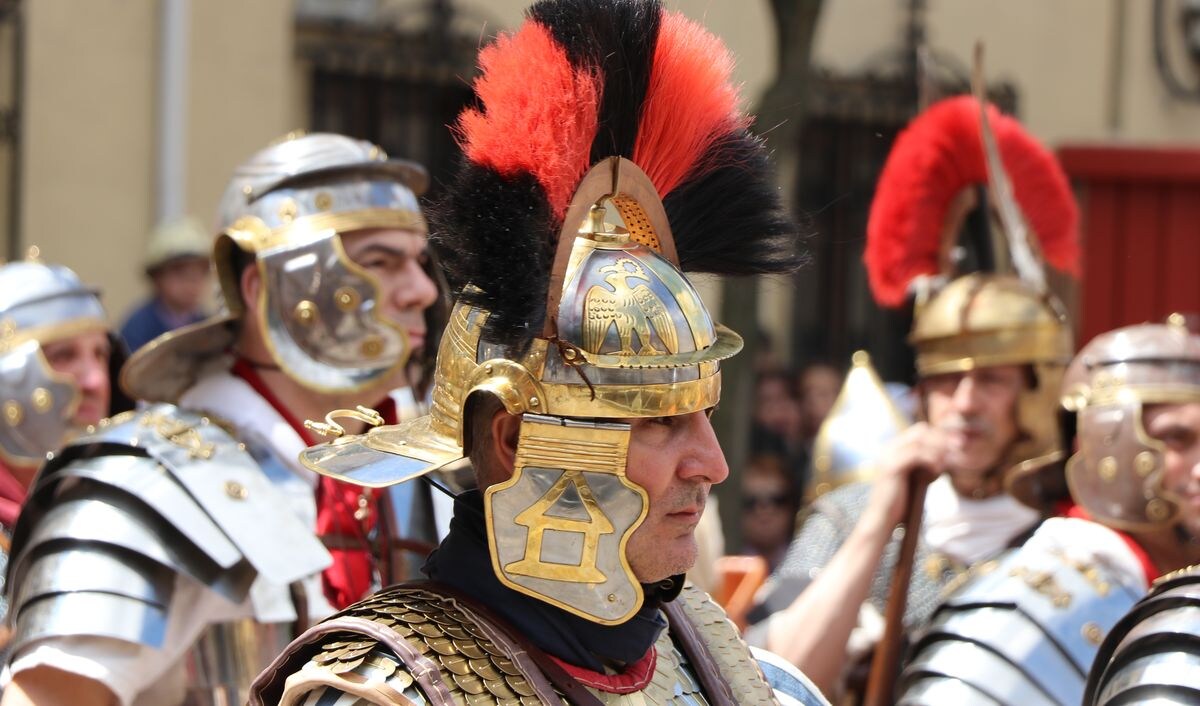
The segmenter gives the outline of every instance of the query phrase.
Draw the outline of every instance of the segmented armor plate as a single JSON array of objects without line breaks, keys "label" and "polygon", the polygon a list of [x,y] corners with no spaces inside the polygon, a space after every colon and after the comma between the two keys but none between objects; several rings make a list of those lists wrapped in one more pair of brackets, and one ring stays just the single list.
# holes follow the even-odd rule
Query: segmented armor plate
[{"label": "segmented armor plate", "polygon": [[1194,566],[1162,577],[1152,589],[1109,633],[1098,653],[1089,675],[1083,706],[1115,706],[1119,704],[1152,702],[1161,706],[1200,704],[1200,566]]},{"label": "segmented armor plate", "polygon": [[[159,649],[163,644],[177,575],[185,575],[236,604],[246,601],[254,580],[261,576],[287,593],[286,585],[321,570],[329,561],[328,554],[306,526],[288,510],[288,504],[240,442],[212,419],[165,405],[158,405],[106,421],[91,435],[72,443],[42,469],[15,529],[7,578],[14,651],[44,638],[85,636],[110,638]],[[280,599],[296,619],[289,594]]]},{"label": "segmented armor plate", "polygon": [[900,680],[898,706],[940,706],[944,704],[1026,706],[1076,706],[1083,695],[1085,674],[1105,633],[1137,598],[1136,591],[1115,579],[1102,564],[1077,562],[1058,550],[1028,544],[993,561],[981,563],[938,609],[911,653]]},{"label": "segmented armor plate", "polygon": [[[342,612],[339,617],[363,618],[395,631],[435,666],[441,681],[454,704],[500,704],[509,706],[551,703],[539,697],[533,681],[545,682],[538,674],[531,680],[528,662],[519,662],[508,648],[491,639],[469,611],[452,599],[424,589],[399,586],[377,594]],[[351,632],[337,632],[324,636],[305,665],[292,675],[277,674],[272,681],[287,678],[280,704],[314,706],[334,703],[347,693],[380,705],[436,703],[414,678],[402,660],[379,640]],[[755,660],[723,613],[703,592],[688,586],[679,597],[690,623],[699,631],[738,704],[772,704],[777,703]],[[623,695],[587,689],[604,704],[673,704],[700,706],[708,704],[693,667],[666,630],[656,644],[657,658],[654,675],[643,690]],[[558,704],[570,703],[560,692],[552,693]]]}]

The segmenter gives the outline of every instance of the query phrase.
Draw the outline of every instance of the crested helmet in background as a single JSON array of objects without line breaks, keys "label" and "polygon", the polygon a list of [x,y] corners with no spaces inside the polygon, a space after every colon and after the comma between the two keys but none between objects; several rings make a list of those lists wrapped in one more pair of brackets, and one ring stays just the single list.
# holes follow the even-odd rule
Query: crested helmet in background
[{"label": "crested helmet in background", "polygon": [[[368,142],[328,133],[291,133],[253,156],[237,168],[219,204],[213,257],[225,311],[205,321],[171,332],[148,344],[131,359],[122,376],[122,385],[137,398],[173,402],[235,341],[238,322],[245,317],[256,316],[274,365],[307,388],[324,393],[357,392],[378,383],[405,364],[410,350],[403,330],[383,316],[378,282],[347,256],[339,234],[368,229],[400,229],[426,234],[428,229],[417,200],[429,185],[426,170],[416,163],[388,158],[381,148]],[[261,281],[256,301],[244,301],[239,278],[248,262],[257,268]]]},{"label": "crested helmet in background", "polygon": [[1077,451],[1067,462],[1066,475],[1072,496],[1099,523],[1123,530],[1150,531],[1168,527],[1176,521],[1183,498],[1177,497],[1164,483],[1164,443],[1148,436],[1142,422],[1143,410],[1149,404],[1200,402],[1200,338],[1188,331],[1181,315],[1172,315],[1165,324],[1142,324],[1121,328],[1097,336],[1084,347],[1072,362],[1064,382],[1063,405],[1077,415]]},{"label": "crested helmet in background", "polygon": [[598,9],[584,3],[542,2],[531,7],[528,21],[480,52],[481,75],[474,83],[481,107],[464,112],[455,126],[467,160],[448,186],[432,240],[446,256],[447,277],[457,300],[438,352],[431,415],[395,426],[379,426],[362,435],[344,436],[335,411],[320,428],[338,439],[306,451],[302,460],[315,471],[363,485],[382,486],[408,480],[471,454],[471,411],[488,396],[522,419],[512,478],[486,489],[484,503],[491,567],[505,586],[598,624],[615,625],[631,619],[644,599],[624,552],[626,542],[648,512],[647,491],[625,476],[631,419],[679,415],[712,409],[720,396],[720,362],[743,347],[740,336],[714,321],[685,272],[744,275],[793,271],[801,262],[795,225],[781,205],[762,142],[751,134],[730,76],[733,61],[722,43],[705,29],[654,2],[612,3],[606,21],[596,24]]},{"label": "crested helmet in background", "polygon": [[[1043,260],[1067,275],[1076,274],[1078,265],[1078,213],[1067,178],[1056,158],[1019,125],[982,98],[982,79],[976,81],[976,94],[943,99],[922,112],[898,136],[879,179],[869,216],[865,259],[872,294],[881,307],[899,308],[913,301],[914,315],[909,341],[915,349],[918,379],[998,365],[1028,365],[1031,380],[1018,397],[1016,415],[1020,436],[1000,465],[1006,489],[1021,501],[1038,508],[1064,492],[1060,469],[1064,454],[1057,416],[1062,376],[1073,352],[1072,332],[1063,307],[1048,286]],[[962,271],[968,252],[958,241],[965,226],[976,242],[975,260],[992,266],[984,271]]]},{"label": "crested helmet in background", "polygon": [[0,423],[0,456],[4,461],[23,466],[40,465],[49,453],[56,451],[68,441],[73,429],[72,419],[80,400],[80,390],[74,378],[52,368],[43,351],[43,346],[89,332],[109,332],[107,317],[96,290],[85,286],[73,271],[63,266],[43,263],[34,254],[30,258],[0,266],[0,402],[3,419]]}]

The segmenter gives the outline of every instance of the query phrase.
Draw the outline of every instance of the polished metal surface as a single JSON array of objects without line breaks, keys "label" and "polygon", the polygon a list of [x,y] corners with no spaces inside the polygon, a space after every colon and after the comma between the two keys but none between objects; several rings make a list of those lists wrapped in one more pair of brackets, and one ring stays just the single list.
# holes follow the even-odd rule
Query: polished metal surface
[{"label": "polished metal surface", "polygon": [[[122,374],[122,386],[138,399],[172,402],[227,352],[237,322],[247,316],[257,316],[273,361],[300,384],[322,393],[356,392],[378,383],[404,363],[409,351],[403,332],[380,313],[378,285],[372,275],[356,265],[341,248],[341,234],[370,229],[402,230],[424,235],[428,230],[417,199],[429,183],[425,170],[415,163],[389,159],[377,145],[339,135],[294,133],[258,152],[236,169],[221,201],[213,257],[226,311],[196,325],[163,335],[134,354]],[[257,302],[243,300],[238,264],[246,255],[254,257],[263,280]]]},{"label": "polished metal surface", "polygon": [[1064,405],[1077,412],[1078,451],[1067,463],[1067,478],[1073,498],[1101,523],[1124,529],[1156,529],[1174,524],[1182,499],[1164,484],[1164,443],[1148,436],[1141,420],[1145,405],[1200,402],[1200,338],[1190,333],[1181,322],[1167,324],[1144,324],[1118,329],[1095,337],[1076,357],[1069,368],[1063,392]]},{"label": "polished metal surface", "polygon": [[[1122,585],[1104,564],[1077,562],[1058,551],[1027,544],[997,561],[976,569],[972,578],[946,600],[913,648],[913,657],[901,676],[900,693],[905,694],[911,689],[931,690],[936,681],[959,681],[1006,706],[1041,704],[1073,706],[1081,701],[1087,672],[1105,635],[1136,600],[1139,588]],[[917,697],[901,703],[933,703]]]},{"label": "polished metal surface", "polygon": [[[740,351],[743,340],[735,333],[714,323],[696,290],[679,269],[666,213],[649,178],[631,161],[611,157],[594,166],[582,180],[565,217],[547,291],[529,293],[547,299],[546,329],[521,351],[511,350],[484,335],[488,312],[459,302],[451,314],[437,358],[430,416],[349,436],[335,418],[339,410],[311,427],[333,438],[330,443],[306,450],[300,458],[309,469],[343,480],[378,487],[410,479],[464,458],[465,412],[473,395],[488,395],[500,401],[508,413],[524,415],[512,479],[488,489],[484,496],[493,569],[504,585],[597,623],[614,625],[634,615],[643,598],[624,552],[625,540],[643,519],[647,504],[645,491],[625,477],[628,419],[696,413],[714,408],[720,396],[720,361]],[[620,216],[621,227],[605,219],[610,211]]]},{"label": "polished metal surface", "polygon": [[1200,567],[1190,567],[1162,577],[1151,590],[1108,634],[1090,671],[1083,706],[1115,706],[1134,703],[1161,706],[1180,706],[1200,703]]},{"label": "polished metal surface", "polygon": [[[300,521],[245,447],[213,420],[166,405],[157,405],[104,422],[94,433],[67,447],[44,467],[15,530],[7,577],[16,645],[23,645],[47,636],[93,635],[158,647],[178,574],[186,575],[236,605],[248,599],[252,583],[260,577],[278,587],[316,573],[328,565],[329,555],[310,529]],[[262,610],[278,610],[278,605],[262,603]],[[260,661],[244,668],[251,670],[264,663]]]},{"label": "polished metal surface", "polygon": [[603,625],[626,622],[642,605],[642,591],[622,549],[645,515],[649,503],[644,490],[627,479],[625,469],[630,429],[628,424],[585,422],[526,414],[522,421],[513,478],[485,490],[485,509],[494,570],[506,586]]},{"label": "polished metal surface", "polygon": [[13,626],[12,649],[14,654],[44,638],[82,636],[108,638],[128,643],[156,648],[163,646],[166,629],[166,611],[158,606],[122,596],[96,592],[76,592],[48,596],[24,606],[16,607],[9,620]]},{"label": "polished metal surface", "polygon": [[901,412],[885,389],[866,352],[858,351],[852,356],[852,364],[834,404],[822,423],[812,444],[812,463],[813,479],[806,493],[811,500],[849,483],[869,481],[878,458],[888,443],[911,425],[912,421]]},{"label": "polished metal surface", "polygon": [[21,606],[45,597],[63,593],[94,592],[117,595],[151,604],[164,609],[168,606],[173,588],[173,575],[169,570],[133,553],[109,546],[80,543],[62,551],[48,546],[34,552],[22,574],[20,582],[12,598],[14,604]]},{"label": "polished metal surface", "polygon": [[[391,159],[376,145],[337,134],[293,132],[259,151],[236,169],[222,197],[218,210],[218,231],[226,229],[239,219],[249,216],[260,219],[271,229],[306,216],[362,210],[367,207],[386,205],[419,214],[417,198],[428,187],[428,176],[424,168],[413,162]],[[402,186],[405,193],[394,191],[393,185]],[[278,198],[291,198],[291,204],[286,204]]]},{"label": "polished metal surface", "polygon": [[72,270],[56,265],[47,265],[37,261],[21,261],[0,266],[0,457],[11,463],[28,466],[40,464],[48,453],[57,450],[68,438],[79,395],[78,387],[72,377],[53,370],[42,353],[41,345],[93,331],[107,331],[107,318],[95,290],[86,288]]},{"label": "polished metal surface", "polygon": [[377,289],[373,280],[360,269],[351,267],[341,248],[336,230],[314,232],[309,238],[296,237],[286,244],[260,251],[258,255],[265,283],[259,304],[261,314],[265,319],[268,344],[276,360],[290,377],[318,389],[359,389],[397,366],[397,361],[403,361],[407,347],[403,332],[378,316]]},{"label": "polished metal surface", "polygon": [[917,310],[909,340],[916,350],[916,367],[920,378],[963,372],[983,367],[1009,365],[1030,366],[1033,384],[1022,389],[1016,403],[1017,424],[1021,434],[1017,442],[1011,445],[1000,464],[1007,490],[1019,500],[1039,510],[1062,489],[1060,462],[1065,458],[1057,418],[1063,374],[1073,352],[1072,332],[1061,305],[1050,295],[1014,276],[976,273],[954,279]]},{"label": "polished metal surface", "polygon": [[251,683],[261,669],[285,648],[296,634],[289,624],[261,623],[251,619],[210,625],[184,657],[184,666],[187,682],[187,694],[184,705],[234,706],[246,703]]}]

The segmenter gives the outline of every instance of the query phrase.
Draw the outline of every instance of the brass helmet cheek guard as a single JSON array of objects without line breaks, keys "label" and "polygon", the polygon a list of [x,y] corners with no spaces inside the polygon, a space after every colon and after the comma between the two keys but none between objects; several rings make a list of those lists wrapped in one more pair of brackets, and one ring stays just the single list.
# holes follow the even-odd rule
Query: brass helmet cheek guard
[{"label": "brass helmet cheek guard", "polygon": [[[512,478],[487,489],[484,496],[489,546],[495,573],[506,586],[600,624],[617,624],[628,620],[642,606],[643,596],[624,549],[649,508],[646,491],[625,476],[632,418],[688,414],[714,407],[720,394],[719,361],[741,350],[740,336],[712,322],[697,292],[673,262],[674,245],[663,208],[648,178],[630,161],[612,157],[598,164],[584,177],[567,212],[550,281],[545,329],[521,354],[488,342],[483,334],[488,312],[459,303],[454,309],[439,348],[430,416],[393,426],[375,428],[360,436],[343,436],[336,412],[314,428],[338,437],[333,442],[306,450],[300,459],[310,469],[361,485],[380,487],[410,479],[464,458],[464,410],[473,394],[494,394],[511,414],[523,414]],[[624,229],[605,223],[606,206],[620,214]]]},{"label": "brass helmet cheek guard", "polygon": [[1200,402],[1200,337],[1190,334],[1181,321],[1173,318],[1171,324],[1145,324],[1122,328],[1098,336],[1079,353],[1068,371],[1064,386],[1063,405],[1077,414],[1078,450],[1067,463],[1067,479],[1073,498],[1099,522],[1124,530],[1155,530],[1177,523],[1182,499],[1165,484],[1165,444],[1149,436],[1142,421],[1146,406]]}]

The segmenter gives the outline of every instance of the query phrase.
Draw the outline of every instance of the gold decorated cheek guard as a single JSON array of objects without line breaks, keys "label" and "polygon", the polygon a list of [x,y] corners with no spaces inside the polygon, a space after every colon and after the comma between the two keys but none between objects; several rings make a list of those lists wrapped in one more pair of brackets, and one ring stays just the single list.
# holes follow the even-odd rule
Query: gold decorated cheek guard
[{"label": "gold decorated cheek guard", "polygon": [[[719,361],[740,351],[739,335],[713,322],[698,294],[675,264],[674,244],[661,203],[644,173],[629,161],[613,157],[598,164],[584,178],[567,213],[550,282],[545,330],[519,355],[486,339],[487,311],[459,302],[451,315],[438,352],[430,416],[393,426],[378,426],[361,435],[346,436],[336,419],[342,415],[362,419],[362,412],[338,411],[313,428],[338,438],[302,452],[301,461],[311,470],[359,485],[381,487],[411,479],[465,458],[464,414],[474,395],[490,395],[502,402],[508,414],[523,415],[512,477],[484,492],[487,531],[494,572],[510,588],[600,624],[617,624],[628,620],[642,605],[641,589],[625,555],[626,544],[649,510],[647,494],[625,476],[631,419],[688,414],[713,408],[720,397]],[[618,212],[625,228],[604,222],[608,207]]]},{"label": "gold decorated cheek guard", "polygon": [[646,516],[648,501],[645,490],[627,479],[625,472],[631,426],[623,423],[587,422],[526,413],[522,420],[513,474],[508,481],[488,487],[484,495],[489,548],[495,573],[506,586],[600,624],[620,624],[633,616],[642,605],[643,595],[623,550],[630,537]]}]

